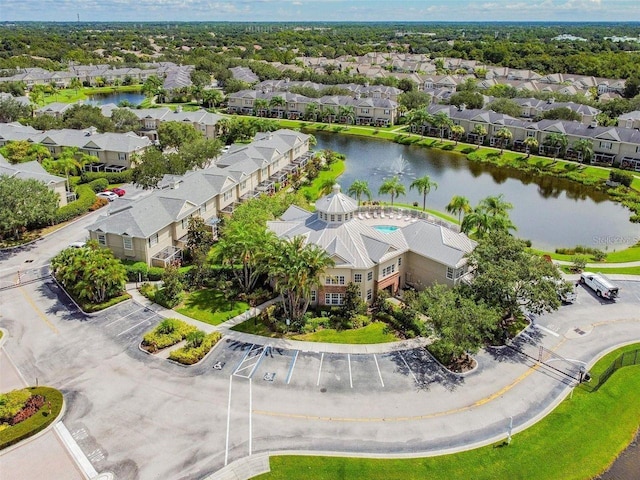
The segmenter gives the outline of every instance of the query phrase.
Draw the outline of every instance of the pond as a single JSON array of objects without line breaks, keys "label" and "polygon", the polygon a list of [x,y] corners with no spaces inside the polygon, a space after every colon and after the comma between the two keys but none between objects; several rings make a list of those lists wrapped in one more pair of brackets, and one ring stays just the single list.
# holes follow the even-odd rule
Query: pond
[{"label": "pond", "polygon": [[518,229],[516,233],[520,238],[531,240],[534,247],[545,250],[582,245],[609,251],[619,250],[640,241],[640,225],[629,222],[630,212],[626,208],[608,199],[606,195],[572,181],[544,176],[536,176],[514,169],[507,169],[468,161],[463,155],[432,149],[402,145],[387,141],[326,133],[314,133],[318,142],[316,149],[330,149],[347,155],[346,170],[339,180],[345,192],[354,180],[366,180],[374,197],[389,202],[390,196],[379,196],[377,192],[384,179],[397,175],[406,188],[406,195],[396,200],[405,203],[417,202],[422,206],[422,196],[415,190],[408,190],[412,180],[428,174],[439,186],[427,195],[427,208],[445,212],[445,207],[454,195],[464,195],[474,206],[484,197],[501,194],[514,206],[509,216]]},{"label": "pond", "polygon": [[87,104],[96,105],[102,105],[110,103],[118,104],[123,101],[126,101],[130,103],[134,106],[136,106],[142,102],[146,98],[143,94],[136,92],[114,92],[112,93],[91,95],[86,102]]}]

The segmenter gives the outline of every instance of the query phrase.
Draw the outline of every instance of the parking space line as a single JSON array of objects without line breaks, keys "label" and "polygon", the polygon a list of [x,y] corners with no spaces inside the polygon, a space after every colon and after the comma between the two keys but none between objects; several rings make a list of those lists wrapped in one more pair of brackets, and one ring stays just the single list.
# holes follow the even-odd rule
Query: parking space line
[{"label": "parking space line", "polygon": [[119,333],[117,336],[120,336],[124,334],[149,321],[152,317],[156,315],[157,314],[155,314],[146,319]]},{"label": "parking space line", "polygon": [[533,327],[534,327],[545,332],[550,334],[556,337],[559,337],[560,335],[554,331],[550,329],[538,324],[534,324]]},{"label": "parking space line", "polygon": [[373,354],[374,359],[377,369],[382,387],[384,388],[384,384],[379,366],[377,358],[375,354]]},{"label": "parking space line", "polygon": [[267,345],[268,346],[264,346],[260,355],[260,356],[254,365],[248,377],[251,381],[252,376],[264,358],[266,353],[269,352],[271,347]]},{"label": "parking space line", "polygon": [[348,363],[349,373],[350,383],[350,387],[353,388],[352,373],[351,365],[350,354],[348,354]]},{"label": "parking space line", "polygon": [[403,361],[409,371],[412,375],[417,385],[418,384],[419,386],[419,382],[416,376],[409,366],[401,352],[398,352],[398,353],[400,357]]},{"label": "parking space line", "polygon": [[253,379],[249,378],[249,456],[253,455],[252,454],[252,380]]},{"label": "parking space line", "polygon": [[242,364],[243,364],[247,357],[251,352],[252,351],[255,344],[252,344],[245,354],[241,361],[239,362],[235,369],[233,373],[235,375]]},{"label": "parking space line", "polygon": [[290,366],[287,376],[286,380],[286,384],[289,384],[292,376],[293,370],[295,366],[298,357],[299,351],[300,350],[297,350],[293,359]]},{"label": "parking space line", "polygon": [[226,434],[225,457],[225,463],[224,461],[225,467],[228,463],[229,447],[230,419],[231,399],[232,383],[233,375],[230,375],[229,389],[228,404],[228,412],[227,417]]},{"label": "parking space line", "polygon": [[324,352],[321,355],[320,365],[319,368],[317,380],[317,384],[315,385],[319,386],[321,376],[322,364],[323,364]]},{"label": "parking space line", "polygon": [[105,326],[106,327],[108,327],[122,320],[123,320],[131,315],[132,315],[137,312],[146,308],[147,307],[142,307],[138,309],[110,323]]}]

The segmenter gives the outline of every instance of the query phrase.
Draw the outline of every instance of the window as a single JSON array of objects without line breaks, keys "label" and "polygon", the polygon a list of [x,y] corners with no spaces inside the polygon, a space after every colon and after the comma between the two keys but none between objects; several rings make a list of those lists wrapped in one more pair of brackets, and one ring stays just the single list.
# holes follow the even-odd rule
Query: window
[{"label": "window", "polygon": [[369,109],[367,109],[363,108],[362,110],[361,108],[361,113],[364,114],[369,114]]},{"label": "window", "polygon": [[600,144],[600,148],[607,150],[611,150],[613,145],[612,146],[612,142],[602,142],[601,140]]},{"label": "window", "polygon": [[526,135],[528,137],[535,137],[535,131],[528,131]]},{"label": "window", "polygon": [[229,191],[224,192],[223,196],[223,200],[226,201],[230,200],[231,199],[233,195],[233,191],[231,190],[227,190]]},{"label": "window", "polygon": [[369,273],[368,271],[367,277],[367,281],[372,281],[373,277],[373,273],[371,270]]},{"label": "window", "polygon": [[127,160],[127,156],[126,153],[120,152],[118,154],[118,159],[121,161],[125,161]]},{"label": "window", "polygon": [[402,264],[402,258],[400,258],[402,257],[398,258],[398,266],[399,268]]},{"label": "window", "polygon": [[362,281],[362,274],[357,273],[357,274],[354,275],[354,282],[357,283],[361,283]]},{"label": "window", "polygon": [[106,236],[106,234],[102,234],[100,233],[98,234],[97,235],[97,240],[100,245],[105,246],[107,245]]},{"label": "window", "polygon": [[132,238],[131,238],[127,236],[123,236],[123,246],[125,250],[133,250],[133,245]]},{"label": "window", "polygon": [[385,109],[384,112],[385,115],[389,115],[390,114],[390,110],[389,109]]},{"label": "window", "polygon": [[343,276],[328,276],[326,277],[325,278],[325,284],[328,285],[345,285],[345,277]]},{"label": "window", "polygon": [[335,221],[335,216],[333,213],[330,217],[330,221],[333,222]]},{"label": "window", "polygon": [[372,299],[372,289],[368,289],[366,293],[366,300],[369,301]]},{"label": "window", "polygon": [[151,246],[156,245],[158,242],[158,233],[151,235],[148,240],[148,245]]},{"label": "window", "polygon": [[453,279],[454,277],[454,271],[455,269],[451,267],[447,267],[446,277],[449,279]]},{"label": "window", "polygon": [[393,264],[388,266],[383,269],[382,273],[382,277],[386,277],[386,276],[390,275],[395,272],[395,263]]},{"label": "window", "polygon": [[325,296],[325,304],[328,305],[342,305],[343,301],[343,294],[341,293],[326,293]]},{"label": "window", "polygon": [[241,190],[245,190],[247,186],[247,181],[245,180],[241,182],[240,187]]},{"label": "window", "polygon": [[340,222],[342,221],[342,216],[340,213],[337,217],[337,221]]},{"label": "window", "polygon": [[310,300],[313,304],[314,303],[317,301],[317,294],[316,290],[313,290],[311,291]]}]

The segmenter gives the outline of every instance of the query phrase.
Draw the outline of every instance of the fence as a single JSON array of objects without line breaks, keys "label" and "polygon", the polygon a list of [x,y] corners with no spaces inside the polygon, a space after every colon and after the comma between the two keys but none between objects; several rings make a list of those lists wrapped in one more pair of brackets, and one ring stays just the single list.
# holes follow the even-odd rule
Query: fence
[{"label": "fence", "polygon": [[590,373],[588,375],[580,386],[590,392],[597,391],[608,379],[614,372],[621,368],[626,366],[639,365],[640,363],[640,349],[636,349],[636,350],[623,353],[614,360],[603,372],[598,375],[594,375]]}]

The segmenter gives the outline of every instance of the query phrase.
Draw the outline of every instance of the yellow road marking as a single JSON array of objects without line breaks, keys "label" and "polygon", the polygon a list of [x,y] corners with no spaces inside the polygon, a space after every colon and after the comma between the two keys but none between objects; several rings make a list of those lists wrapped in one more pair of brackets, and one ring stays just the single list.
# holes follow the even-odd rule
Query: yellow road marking
[{"label": "yellow road marking", "polygon": [[59,333],[58,329],[53,325],[42,311],[38,307],[30,296],[24,291],[22,287],[18,288],[24,297],[36,313],[54,333],[57,334]]},{"label": "yellow road marking", "polygon": [[[321,421],[350,422],[398,422],[422,420],[440,417],[466,411],[485,404],[503,395],[540,368],[540,364],[536,364],[523,373],[510,384],[496,392],[469,405],[453,409],[435,413],[402,417],[362,418],[339,417],[324,417],[312,415],[300,414],[294,414],[283,412],[274,412],[262,410],[253,410],[253,413],[259,415],[297,419]],[[564,337],[551,351],[557,350],[567,340]]]}]

